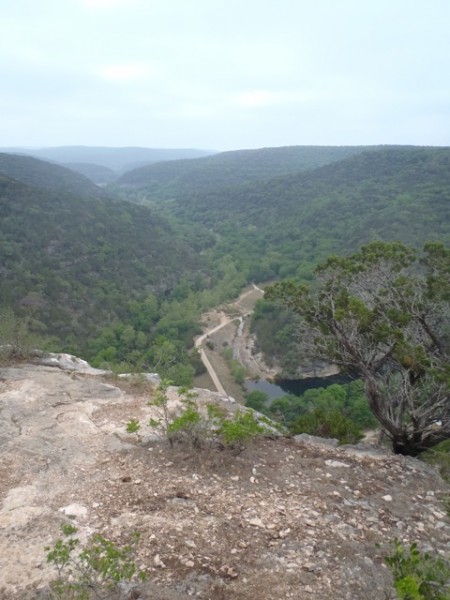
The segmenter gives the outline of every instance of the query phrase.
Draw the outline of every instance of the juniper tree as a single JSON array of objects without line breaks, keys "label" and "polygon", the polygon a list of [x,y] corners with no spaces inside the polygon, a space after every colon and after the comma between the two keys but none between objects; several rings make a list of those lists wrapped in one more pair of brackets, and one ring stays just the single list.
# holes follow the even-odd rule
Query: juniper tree
[{"label": "juniper tree", "polygon": [[450,437],[450,249],[439,242],[426,244],[422,255],[400,243],[373,242],[349,257],[331,257],[316,268],[314,284],[306,285],[288,281],[277,283],[268,290],[266,297],[279,300],[302,318],[298,335],[301,355],[333,361],[343,370],[357,375],[364,381],[367,400],[373,413],[390,439],[396,453],[416,455]]}]

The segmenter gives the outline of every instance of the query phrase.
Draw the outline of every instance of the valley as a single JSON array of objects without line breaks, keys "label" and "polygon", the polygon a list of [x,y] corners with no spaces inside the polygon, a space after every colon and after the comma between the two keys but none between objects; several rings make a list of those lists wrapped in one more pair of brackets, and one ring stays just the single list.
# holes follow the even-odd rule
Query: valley
[{"label": "valley", "polygon": [[[24,155],[0,154],[0,468],[1,477],[0,595],[10,600],[46,599],[52,573],[43,549],[56,541],[61,521],[78,526],[82,547],[93,533],[100,533],[123,545],[133,529],[142,532],[137,561],[148,573],[150,583],[126,590],[127,596],[151,600],[297,598],[299,588],[309,597],[383,600],[392,594],[392,576],[384,560],[396,538],[446,556],[449,547],[448,486],[431,463],[448,476],[448,439],[416,458],[393,453],[394,446],[367,446],[382,422],[374,417],[373,388],[356,378],[275,397],[244,386],[251,377],[264,382],[278,375],[287,380],[330,374],[330,365],[301,354],[299,341],[315,341],[307,335],[320,320],[323,333],[345,321],[351,331],[345,342],[362,339],[357,350],[376,361],[380,339],[393,374],[384,390],[401,380],[418,406],[429,398],[422,433],[436,440],[448,425],[448,290],[450,230],[450,149],[410,147],[298,147],[190,156],[132,168],[118,177],[112,164],[80,166],[81,154],[69,154],[77,170]],[[259,433],[228,446],[217,433],[228,421],[243,436],[249,419]],[[193,390],[194,404],[182,403],[183,390]],[[161,427],[161,407],[175,416]],[[174,442],[167,434],[175,421],[180,428]],[[400,274],[391,285],[380,286],[384,276]],[[430,347],[428,330],[437,341],[435,353],[426,354]],[[210,440],[201,415],[206,415],[214,437]],[[211,403],[224,421],[208,416]],[[366,306],[363,301],[379,290],[375,303]],[[312,310],[301,323],[299,313],[304,306]],[[435,384],[435,396],[419,395]],[[400,424],[418,423],[403,414]],[[394,310],[388,302],[398,290]],[[390,376],[389,368],[375,373]],[[406,338],[416,331],[414,344]]]},{"label": "valley", "polygon": [[0,600],[450,600],[450,86],[448,81],[450,2],[347,2],[126,0],[0,1],[2,23],[0,161]]},{"label": "valley", "polygon": [[[177,383],[189,385],[203,378],[192,340],[201,333],[201,315],[236,298],[248,284],[290,278],[310,282],[316,264],[331,253],[346,253],[374,239],[399,239],[418,247],[427,240],[450,241],[449,171],[450,151],[446,148],[422,148],[410,146],[370,147],[319,147],[297,146],[221,153],[183,159],[174,151],[170,159],[134,169],[132,162],[140,156],[151,163],[158,154],[130,149],[51,149],[36,155],[61,162],[97,160],[104,168],[130,168],[113,183],[100,187],[78,172],[23,154],[0,154],[0,247],[3,261],[0,276],[0,306],[12,308],[20,317],[28,317],[33,331],[41,336],[49,349],[76,353],[97,366],[122,370],[157,370]],[[240,361],[250,377],[264,377],[272,358],[288,378],[295,378],[297,368],[290,316],[266,301],[243,329],[243,340],[258,340],[257,353],[236,340],[233,359]],[[232,344],[235,324],[221,330],[217,344]],[[230,384],[234,394],[241,395],[240,388]],[[246,312],[238,307],[238,317]]]}]

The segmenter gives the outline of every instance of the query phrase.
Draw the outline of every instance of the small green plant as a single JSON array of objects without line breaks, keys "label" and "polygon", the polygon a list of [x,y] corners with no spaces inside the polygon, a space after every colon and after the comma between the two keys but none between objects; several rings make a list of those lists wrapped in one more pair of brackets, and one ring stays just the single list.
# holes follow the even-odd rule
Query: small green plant
[{"label": "small green plant", "polygon": [[172,382],[169,380],[161,380],[155,395],[147,404],[156,408],[159,414],[158,418],[150,418],[149,425],[161,431],[163,435],[167,438],[171,446],[173,446],[173,440],[170,434],[169,429],[172,421],[172,417],[169,410],[169,401],[167,391]]},{"label": "small green plant", "polygon": [[218,433],[225,446],[237,452],[242,452],[245,448],[247,443],[251,440],[265,432],[265,428],[260,425],[251,411],[236,411],[231,419],[224,417],[220,418]]},{"label": "small green plant", "polygon": [[183,408],[180,415],[174,417],[168,428],[168,435],[172,438],[187,439],[194,448],[202,448],[206,443],[208,435],[208,428],[205,420],[200,413],[196,402],[197,394],[185,388],[180,388],[178,392],[182,402]]},{"label": "small green plant", "polygon": [[[157,393],[148,403],[148,405],[156,408],[158,415],[154,418],[150,418],[149,425],[159,430],[162,435],[167,439],[172,448],[176,439],[188,439],[194,447],[200,447],[203,443],[206,433],[205,423],[199,412],[196,401],[197,395],[187,388],[180,387],[178,393],[181,400],[182,406],[172,410],[169,407],[169,399],[167,393],[168,388],[171,383],[169,380],[162,380],[157,389]],[[131,419],[127,425],[127,432],[134,433],[138,431],[140,427],[138,419]]]},{"label": "small green plant", "polygon": [[115,597],[119,600],[124,596],[120,584],[133,582],[145,579],[145,573],[137,568],[133,558],[134,552],[140,536],[138,532],[133,533],[131,542],[125,546],[119,547],[109,540],[99,534],[94,534],[86,548],[79,550],[80,540],[74,536],[77,532],[77,528],[69,524],[62,524],[61,529],[65,537],[57,540],[52,548],[47,547],[47,562],[51,563],[57,570],[57,578],[51,582],[50,586],[53,597],[59,600],[111,600]]},{"label": "small green plant", "polygon": [[385,558],[385,561],[392,571],[396,593],[399,600],[450,600],[450,563],[440,556],[433,556],[427,552],[421,552],[415,543],[406,548],[399,540],[395,540],[393,553]]},{"label": "small green plant", "polygon": [[140,437],[139,432],[140,428],[140,424],[138,420],[134,418],[133,418],[127,423],[126,428],[127,433],[137,434],[136,435],[139,440]]},{"label": "small green plant", "polygon": [[[229,416],[225,410],[215,404],[209,403],[202,412],[199,410],[196,393],[186,388],[179,388],[178,392],[182,405],[170,410],[167,392],[170,381],[161,381],[156,394],[149,402],[149,406],[155,407],[158,413],[157,417],[150,419],[149,425],[157,429],[169,442],[172,448],[175,441],[188,442],[195,450],[215,446],[224,447],[240,453],[251,439],[268,431],[271,425],[264,427],[255,417],[253,411],[236,411],[233,416]],[[140,425],[139,421],[133,417],[127,424],[125,431],[139,435]]]}]

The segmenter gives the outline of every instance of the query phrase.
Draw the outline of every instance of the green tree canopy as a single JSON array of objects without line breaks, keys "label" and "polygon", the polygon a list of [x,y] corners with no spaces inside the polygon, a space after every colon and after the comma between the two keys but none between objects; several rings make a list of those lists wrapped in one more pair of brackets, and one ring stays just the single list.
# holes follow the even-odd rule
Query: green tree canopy
[{"label": "green tree canopy", "polygon": [[364,381],[366,394],[372,412],[392,441],[394,452],[416,455],[450,437],[450,249],[440,243],[426,244],[422,256],[401,243],[374,242],[363,247],[359,252],[347,257],[331,257],[317,268],[314,283],[310,286],[288,281],[280,282],[267,291],[267,298],[279,300],[301,318],[298,334],[300,351],[304,356],[325,359],[338,364],[342,370],[357,374]]}]

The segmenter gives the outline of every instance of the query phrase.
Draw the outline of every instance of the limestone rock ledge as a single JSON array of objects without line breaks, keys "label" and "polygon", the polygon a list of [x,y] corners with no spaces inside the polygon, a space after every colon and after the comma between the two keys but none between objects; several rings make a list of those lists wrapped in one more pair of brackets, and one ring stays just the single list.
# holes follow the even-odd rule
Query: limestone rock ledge
[{"label": "limestone rock ledge", "polygon": [[[58,539],[60,522],[69,521],[78,525],[82,541],[97,531],[119,543],[134,529],[142,533],[137,564],[147,569],[149,577],[139,593],[142,599],[178,600],[191,597],[242,600],[292,598],[324,598],[385,600],[391,589],[390,573],[381,559],[389,541],[396,538],[448,556],[450,552],[450,523],[444,502],[450,491],[436,473],[417,460],[354,448],[337,448],[305,439],[297,441],[281,438],[259,440],[237,456],[221,451],[197,452],[180,446],[172,449],[158,438],[144,446],[132,435],[122,433],[129,418],[146,418],[149,389],[127,385],[74,360],[63,357],[49,364],[21,364],[0,369],[0,598],[7,600],[45,598],[46,585],[55,574],[46,563],[44,548]],[[204,399],[216,394],[202,391]]]}]

